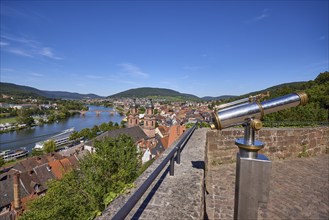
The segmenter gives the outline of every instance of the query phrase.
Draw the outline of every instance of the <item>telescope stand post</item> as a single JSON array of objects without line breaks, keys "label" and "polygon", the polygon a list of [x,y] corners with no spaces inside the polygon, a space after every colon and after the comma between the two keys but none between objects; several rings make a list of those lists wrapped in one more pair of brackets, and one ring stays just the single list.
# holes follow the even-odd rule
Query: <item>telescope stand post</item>
[{"label": "telescope stand post", "polygon": [[245,125],[245,133],[244,138],[237,139],[235,143],[239,148],[239,153],[237,154],[236,167],[235,197],[234,215],[234,219],[257,219],[259,207],[262,203],[266,204],[268,200],[270,183],[271,163],[265,155],[259,154],[256,152],[265,146],[263,143],[254,139],[255,135],[255,130],[248,121]]},{"label": "telescope stand post", "polygon": [[263,203],[267,204],[270,184],[271,162],[263,155],[258,153],[258,157],[254,159],[240,157],[240,153],[237,154],[236,169],[235,199],[234,214],[234,219],[257,219],[258,215],[259,206]]}]

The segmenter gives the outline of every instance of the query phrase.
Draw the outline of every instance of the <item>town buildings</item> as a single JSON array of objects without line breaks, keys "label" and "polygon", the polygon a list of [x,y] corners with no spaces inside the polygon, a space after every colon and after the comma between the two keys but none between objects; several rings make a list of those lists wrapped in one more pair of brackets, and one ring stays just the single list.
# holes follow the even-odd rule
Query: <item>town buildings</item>
[{"label": "town buildings", "polygon": [[61,179],[65,173],[78,166],[79,161],[83,156],[83,154],[75,154],[68,157],[65,157],[57,153],[50,153],[45,155],[32,157],[19,162],[10,169],[0,174],[0,219],[15,219],[26,210],[26,206],[27,202],[45,194],[47,190],[47,182],[56,179]]}]

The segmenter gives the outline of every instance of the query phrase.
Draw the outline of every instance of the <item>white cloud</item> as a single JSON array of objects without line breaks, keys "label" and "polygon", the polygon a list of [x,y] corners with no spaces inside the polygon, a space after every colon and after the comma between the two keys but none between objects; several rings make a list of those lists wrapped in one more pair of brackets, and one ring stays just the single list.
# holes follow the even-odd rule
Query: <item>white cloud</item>
[{"label": "white cloud", "polygon": [[6,39],[8,41],[10,41],[14,43],[18,43],[29,47],[36,48],[40,47],[40,42],[34,40],[28,39],[24,37],[18,37],[10,35],[1,35],[1,38]]},{"label": "white cloud", "polygon": [[256,21],[259,21],[264,19],[268,17],[269,17],[268,10],[269,9],[264,9],[261,14],[262,15],[260,15],[256,17],[255,18]]},{"label": "white cloud", "polygon": [[0,71],[1,73],[6,72],[13,72],[16,70],[9,68],[1,68]]},{"label": "white cloud", "polygon": [[38,73],[32,72],[30,75],[37,77],[43,77],[45,75]]},{"label": "white cloud", "polygon": [[104,79],[104,77],[96,75],[86,75],[87,78],[94,79]]},{"label": "white cloud", "polygon": [[260,15],[257,16],[253,18],[246,21],[244,22],[248,23],[251,23],[258,22],[265,19],[269,17],[271,15],[268,13],[268,9],[263,9],[263,10]]},{"label": "white cloud", "polygon": [[40,42],[30,39],[23,37],[19,37],[11,35],[1,35],[1,46],[6,46],[4,51],[15,54],[16,55],[28,57],[33,58],[40,56],[45,57],[52,59],[58,60],[62,60],[64,58],[55,55],[52,49],[53,48],[43,46]]},{"label": "white cloud", "polygon": [[76,86],[81,87],[86,87],[86,84],[84,83],[76,83]]},{"label": "white cloud", "polygon": [[118,81],[118,82],[128,84],[137,86],[141,86],[141,85],[133,81],[119,80]]},{"label": "white cloud", "polygon": [[129,63],[120,63],[122,64],[118,64],[121,68],[121,70],[120,70],[123,75],[128,75],[134,77],[139,77],[146,78],[150,75],[144,72],[137,66],[133,64]]},{"label": "white cloud", "polygon": [[183,69],[186,70],[195,71],[205,68],[202,66],[184,66]]},{"label": "white cloud", "polygon": [[321,36],[320,38],[319,36],[319,40],[325,40],[327,38],[325,36]]},{"label": "white cloud", "polygon": [[10,44],[8,42],[0,41],[0,47],[8,46]]},{"label": "white cloud", "polygon": [[40,55],[50,58],[58,60],[64,59],[63,58],[55,56],[54,53],[53,53],[51,48],[47,47],[43,47],[39,52]]},{"label": "white cloud", "polygon": [[5,50],[13,54],[21,56],[28,57],[32,58],[34,56],[30,54],[30,53],[23,50],[19,48],[12,48]]}]

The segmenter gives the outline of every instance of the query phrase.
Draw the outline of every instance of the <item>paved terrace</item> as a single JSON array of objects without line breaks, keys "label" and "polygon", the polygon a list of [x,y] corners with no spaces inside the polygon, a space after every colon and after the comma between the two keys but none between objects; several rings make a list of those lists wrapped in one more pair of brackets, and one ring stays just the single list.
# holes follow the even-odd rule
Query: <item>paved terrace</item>
[{"label": "paved terrace", "polygon": [[[289,159],[277,161],[273,161],[272,164],[269,200],[267,208],[259,210],[259,214],[258,219],[329,219],[329,154],[308,158]],[[236,167],[235,162],[231,164],[225,164],[214,167],[208,171],[206,179],[206,219],[233,219],[234,203],[235,171]]]},{"label": "paved terrace", "polygon": [[[182,152],[180,165],[175,164],[175,176],[170,176],[168,168],[162,172],[134,208],[129,214],[126,219],[158,220],[167,219],[233,219],[234,201],[235,173],[235,163],[210,166],[206,165],[207,169],[205,173],[206,139],[206,134],[209,129],[196,129]],[[319,156],[304,158],[277,160],[272,162],[271,188],[268,206],[259,210],[259,219],[329,219],[329,154]],[[136,189],[132,189],[130,193],[119,197],[108,207],[98,219],[111,219],[129,197]],[[142,184],[145,180],[167,154],[168,150],[150,166],[142,176],[137,179],[136,183],[136,187]]]}]

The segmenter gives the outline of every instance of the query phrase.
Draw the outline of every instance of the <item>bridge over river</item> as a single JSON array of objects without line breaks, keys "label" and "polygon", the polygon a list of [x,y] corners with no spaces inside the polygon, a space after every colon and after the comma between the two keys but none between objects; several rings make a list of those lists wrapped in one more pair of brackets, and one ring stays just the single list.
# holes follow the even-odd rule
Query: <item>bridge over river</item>
[{"label": "bridge over river", "polygon": [[114,109],[112,110],[95,110],[83,111],[79,111],[82,116],[85,116],[87,112],[91,112],[95,113],[96,116],[100,116],[100,114],[106,112],[104,113],[109,113],[111,115],[118,114],[118,111]]}]

